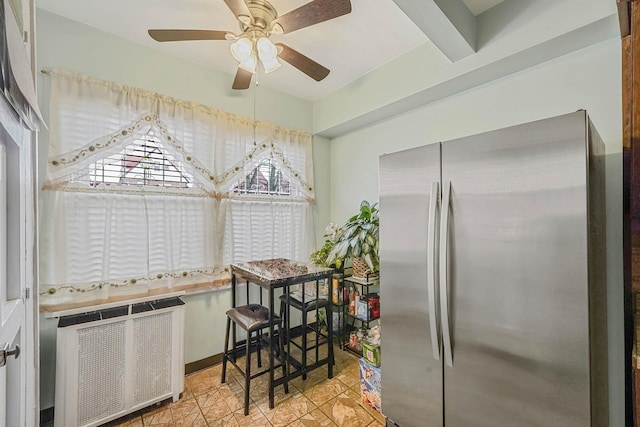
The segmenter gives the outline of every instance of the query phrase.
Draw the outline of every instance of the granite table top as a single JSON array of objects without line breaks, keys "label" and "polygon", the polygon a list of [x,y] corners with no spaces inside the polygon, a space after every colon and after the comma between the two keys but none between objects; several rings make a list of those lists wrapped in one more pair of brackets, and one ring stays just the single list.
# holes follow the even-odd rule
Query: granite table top
[{"label": "granite table top", "polygon": [[231,264],[231,272],[248,280],[256,283],[260,285],[280,286],[284,286],[288,284],[299,283],[311,280],[327,277],[333,272],[333,269],[318,266],[313,264],[296,261],[284,258],[276,258],[274,259],[260,260]]}]

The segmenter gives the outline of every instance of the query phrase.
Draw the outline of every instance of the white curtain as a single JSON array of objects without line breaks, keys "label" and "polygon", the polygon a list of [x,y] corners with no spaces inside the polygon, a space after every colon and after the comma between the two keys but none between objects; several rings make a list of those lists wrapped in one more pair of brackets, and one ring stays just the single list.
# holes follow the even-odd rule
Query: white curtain
[{"label": "white curtain", "polygon": [[[49,70],[50,128],[47,174],[42,194],[40,275],[42,303],[49,304],[103,299],[114,295],[143,293],[149,289],[207,282],[217,287],[228,282],[228,265],[235,261],[283,257],[305,261],[315,246],[311,204],[314,198],[311,135],[305,132],[286,129],[234,115],[202,105],[178,100],[155,93],[60,70]],[[159,139],[165,151],[183,164],[196,183],[192,188],[136,187],[118,184],[91,186],[76,179],[96,161],[121,152],[131,143],[150,134]],[[266,159],[279,168],[290,185],[290,195],[248,194],[236,191],[236,184]]]}]

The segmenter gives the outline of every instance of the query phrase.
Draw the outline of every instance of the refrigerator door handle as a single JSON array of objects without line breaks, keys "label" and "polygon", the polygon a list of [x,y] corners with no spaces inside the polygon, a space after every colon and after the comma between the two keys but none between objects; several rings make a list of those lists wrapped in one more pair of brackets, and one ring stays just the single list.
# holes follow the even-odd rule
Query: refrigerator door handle
[{"label": "refrigerator door handle", "polygon": [[452,347],[450,331],[449,314],[448,279],[448,264],[449,214],[451,187],[451,182],[448,181],[443,184],[443,193],[441,207],[440,238],[439,270],[440,280],[439,284],[440,288],[440,308],[445,363],[449,366],[453,368]]},{"label": "refrigerator door handle", "polygon": [[427,239],[427,284],[431,341],[434,360],[440,360],[440,334],[437,322],[437,303],[436,280],[437,276],[436,269],[436,258],[437,254],[436,247],[436,220],[437,208],[440,195],[439,186],[439,182],[433,182],[431,188],[431,193],[429,205]]}]

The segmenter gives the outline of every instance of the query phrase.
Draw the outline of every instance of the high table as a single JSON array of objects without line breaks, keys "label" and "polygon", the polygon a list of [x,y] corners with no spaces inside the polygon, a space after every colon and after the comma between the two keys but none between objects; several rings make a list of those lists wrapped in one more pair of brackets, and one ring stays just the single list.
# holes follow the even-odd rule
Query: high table
[{"label": "high table", "polygon": [[[319,298],[320,281],[326,279],[328,292],[326,299],[332,295],[332,281],[333,269],[321,267],[311,264],[299,262],[284,258],[272,259],[231,264],[232,284],[232,306],[236,308],[236,287],[238,277],[245,278],[247,286],[247,303],[249,303],[249,293],[248,286],[250,282],[255,284],[268,291],[268,307],[270,316],[274,317],[274,290],[281,288],[288,296],[292,285],[315,281],[315,299]],[[269,407],[274,409],[274,388],[283,383],[285,379],[290,380],[306,372],[307,367],[303,366],[293,358],[289,351],[286,356],[284,375],[279,379],[274,379],[274,356],[272,345],[274,330],[272,321],[270,322],[268,338],[269,342]],[[328,353],[326,358],[318,360],[308,370],[327,364],[328,370],[328,378],[332,378],[333,339],[332,315],[328,307],[326,315],[328,334]],[[303,289],[301,303],[305,304],[305,293]],[[291,365],[296,366],[296,370],[290,370]],[[262,304],[262,291],[259,296]],[[234,334],[233,339],[236,343],[234,324]]]}]

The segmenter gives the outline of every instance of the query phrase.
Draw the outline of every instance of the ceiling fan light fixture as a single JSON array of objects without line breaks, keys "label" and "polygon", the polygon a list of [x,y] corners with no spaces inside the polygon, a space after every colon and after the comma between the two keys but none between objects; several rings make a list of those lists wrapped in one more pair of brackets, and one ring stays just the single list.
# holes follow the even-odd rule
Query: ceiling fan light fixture
[{"label": "ceiling fan light fixture", "polygon": [[265,61],[261,59],[265,72],[266,73],[270,73],[276,70],[281,67],[281,63],[276,59],[278,58],[275,58],[269,61]]},{"label": "ceiling fan light fixture", "polygon": [[257,40],[256,44],[256,48],[259,58],[262,63],[266,73],[272,72],[278,69],[281,65],[277,58],[278,51],[276,47],[267,37],[262,37]]},{"label": "ceiling fan light fixture", "polygon": [[230,50],[233,56],[238,62],[242,63],[246,61],[254,54],[253,49],[253,45],[252,41],[245,37],[242,37],[230,45]]},{"label": "ceiling fan light fixture", "polygon": [[267,61],[269,62],[276,58],[278,53],[276,47],[267,37],[262,37],[258,39],[256,44],[257,52],[262,62]]},{"label": "ceiling fan light fixture", "polygon": [[238,66],[243,69],[249,72],[254,73],[256,72],[257,60],[256,54],[252,53],[246,60],[240,62]]}]

